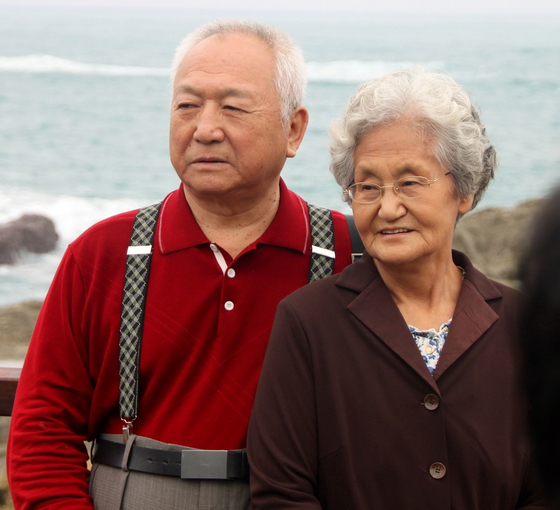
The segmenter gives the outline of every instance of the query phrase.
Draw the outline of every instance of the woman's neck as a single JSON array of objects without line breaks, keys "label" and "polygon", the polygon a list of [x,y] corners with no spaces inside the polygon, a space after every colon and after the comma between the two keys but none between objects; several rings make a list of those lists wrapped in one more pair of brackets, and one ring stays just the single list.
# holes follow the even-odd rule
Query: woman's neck
[{"label": "woman's neck", "polygon": [[438,330],[441,325],[452,318],[462,285],[463,271],[454,264],[450,253],[448,259],[443,264],[417,263],[404,266],[400,265],[391,266],[374,261],[396,304],[408,325],[412,325],[422,330],[434,328]]}]

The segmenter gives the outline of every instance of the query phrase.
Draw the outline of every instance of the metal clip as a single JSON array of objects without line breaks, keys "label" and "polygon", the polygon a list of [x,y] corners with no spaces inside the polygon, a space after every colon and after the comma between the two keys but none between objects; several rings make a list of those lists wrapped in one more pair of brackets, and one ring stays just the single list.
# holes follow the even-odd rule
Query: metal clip
[{"label": "metal clip", "polygon": [[132,421],[134,420],[129,421],[123,418],[121,418],[123,422],[124,423],[122,428],[123,432],[123,437],[125,445],[126,444],[130,436],[130,430],[133,426],[133,425]]}]

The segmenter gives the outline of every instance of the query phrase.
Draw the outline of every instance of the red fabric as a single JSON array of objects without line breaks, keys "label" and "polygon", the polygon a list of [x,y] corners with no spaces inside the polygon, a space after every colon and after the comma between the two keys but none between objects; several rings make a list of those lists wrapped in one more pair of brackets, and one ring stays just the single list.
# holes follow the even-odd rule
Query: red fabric
[{"label": "red fabric", "polygon": [[[209,246],[209,242],[196,223],[181,189],[170,194],[163,203],[154,244],[141,353],[139,418],[134,422],[133,433],[161,441],[207,449],[232,449],[244,447],[249,417],[277,302],[308,281],[310,240],[306,203],[282,184],[279,211],[264,235],[233,261],[224,253],[228,266],[236,271],[233,278],[222,272]],[[118,403],[118,339],[126,253],[136,210],[110,218],[93,226],[68,247],[40,313],[21,376],[13,413],[8,456],[9,478],[16,508],[92,508],[87,481],[86,452],[82,441],[94,439],[98,433],[121,433]],[[333,212],[337,253],[335,268],[337,273],[350,263],[350,240],[343,214]],[[231,312],[223,307],[226,300],[235,303]]]}]

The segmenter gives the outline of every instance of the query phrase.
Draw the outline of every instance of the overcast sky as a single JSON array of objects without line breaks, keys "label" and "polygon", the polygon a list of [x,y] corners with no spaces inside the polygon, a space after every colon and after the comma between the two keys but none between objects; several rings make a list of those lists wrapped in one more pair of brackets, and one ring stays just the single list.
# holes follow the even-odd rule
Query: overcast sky
[{"label": "overcast sky", "polygon": [[189,8],[220,9],[234,10],[239,9],[278,9],[332,11],[336,10],[347,11],[430,13],[461,13],[546,14],[560,15],[560,0],[378,0],[0,0],[0,5],[87,5],[100,6],[104,5],[117,6],[163,6]]}]

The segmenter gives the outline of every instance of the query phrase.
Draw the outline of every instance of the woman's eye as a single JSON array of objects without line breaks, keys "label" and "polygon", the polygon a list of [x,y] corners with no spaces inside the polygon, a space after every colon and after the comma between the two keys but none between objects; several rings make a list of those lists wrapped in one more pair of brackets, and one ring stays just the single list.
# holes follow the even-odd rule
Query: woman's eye
[{"label": "woman's eye", "polygon": [[373,185],[366,184],[362,184],[361,189],[361,191],[365,192],[378,191],[378,190],[377,186]]},{"label": "woman's eye", "polygon": [[417,180],[411,179],[408,179],[401,181],[397,184],[399,184],[399,187],[410,187],[419,186],[422,184]]}]

